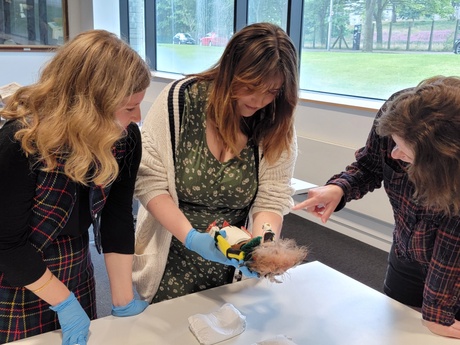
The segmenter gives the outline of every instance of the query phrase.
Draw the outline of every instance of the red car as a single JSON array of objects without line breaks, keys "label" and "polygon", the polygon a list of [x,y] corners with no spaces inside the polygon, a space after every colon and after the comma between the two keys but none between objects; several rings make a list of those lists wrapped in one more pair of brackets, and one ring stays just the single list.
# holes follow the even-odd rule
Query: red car
[{"label": "red car", "polygon": [[212,32],[208,33],[204,37],[200,38],[200,45],[207,46],[225,46],[229,40],[225,37],[221,37],[216,34],[217,33]]}]

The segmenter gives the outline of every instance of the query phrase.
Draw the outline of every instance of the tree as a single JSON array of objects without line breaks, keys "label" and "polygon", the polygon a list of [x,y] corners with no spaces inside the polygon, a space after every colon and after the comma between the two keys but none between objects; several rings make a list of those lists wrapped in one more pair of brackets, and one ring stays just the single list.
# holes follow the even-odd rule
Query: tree
[{"label": "tree", "polygon": [[367,52],[372,52],[373,50],[373,17],[376,5],[376,0],[366,0],[365,24],[364,27],[364,51]]},{"label": "tree", "polygon": [[329,13],[330,0],[305,0],[304,5],[304,13],[307,13],[309,15],[304,16],[304,33],[313,33],[315,36],[318,31],[321,44],[325,46],[327,39],[327,20]]},{"label": "tree", "polygon": [[282,27],[286,27],[287,9],[287,0],[253,0],[248,3],[248,12],[250,16],[249,21],[250,23],[266,21],[276,24]]},{"label": "tree", "polygon": [[382,22],[382,18],[384,10],[388,7],[389,1],[390,0],[377,0],[374,13],[374,16],[376,24],[376,42],[378,47],[381,47],[383,43],[383,35]]},{"label": "tree", "polygon": [[173,36],[178,32],[186,32],[198,39],[203,36],[208,32],[215,32],[222,36],[228,37],[233,31],[233,26],[234,0],[198,0],[194,1],[186,0],[156,0],[156,7],[157,14],[156,19],[157,34],[158,42],[171,42]]},{"label": "tree", "polygon": [[455,7],[455,3],[451,0],[392,0],[393,7],[394,11],[394,15],[400,18],[405,19],[415,20],[419,19],[426,18],[434,19],[432,15],[437,15],[443,18],[448,18],[452,16],[453,11]]}]

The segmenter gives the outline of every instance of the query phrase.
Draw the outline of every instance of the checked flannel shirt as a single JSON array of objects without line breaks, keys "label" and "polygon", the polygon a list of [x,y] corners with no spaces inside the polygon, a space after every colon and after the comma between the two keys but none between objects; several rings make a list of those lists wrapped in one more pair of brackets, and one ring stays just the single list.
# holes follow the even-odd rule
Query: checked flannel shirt
[{"label": "checked flannel shirt", "polygon": [[[344,192],[344,196],[336,211],[344,207],[346,202],[362,198],[367,192],[371,192],[383,184],[392,206],[395,221],[393,235],[393,239],[397,257],[419,262],[425,268],[426,276],[423,298],[422,313],[423,319],[448,326],[455,322],[455,315],[460,308],[460,216],[449,217],[420,205],[413,199],[414,185],[409,181],[406,171],[407,163],[391,158],[391,152],[395,145],[391,137],[381,137],[376,134],[375,120],[365,146],[355,153],[356,161],[346,167],[346,170],[332,177],[327,183],[340,186]],[[376,118],[380,117],[387,104],[385,103],[378,113]],[[397,92],[390,99],[396,98]]]}]

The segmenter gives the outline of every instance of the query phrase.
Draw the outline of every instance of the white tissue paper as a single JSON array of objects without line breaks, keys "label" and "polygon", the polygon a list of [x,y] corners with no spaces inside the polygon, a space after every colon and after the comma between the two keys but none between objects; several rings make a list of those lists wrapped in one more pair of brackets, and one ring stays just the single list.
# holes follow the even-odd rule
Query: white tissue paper
[{"label": "white tissue paper", "polygon": [[216,311],[206,314],[197,314],[193,315],[188,318],[190,329],[199,342],[204,345],[211,345],[231,338],[240,334],[245,330],[246,324],[246,317],[239,312],[232,304],[226,303]]},{"label": "white tissue paper", "polygon": [[253,345],[296,345],[292,340],[292,339],[284,335],[276,335],[276,336],[260,341],[256,343],[250,344]]}]

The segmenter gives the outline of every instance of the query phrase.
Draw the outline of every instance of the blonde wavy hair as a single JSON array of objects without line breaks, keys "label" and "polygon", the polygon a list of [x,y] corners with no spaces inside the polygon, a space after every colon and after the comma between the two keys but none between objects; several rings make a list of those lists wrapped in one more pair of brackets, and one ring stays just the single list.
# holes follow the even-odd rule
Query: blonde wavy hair
[{"label": "blonde wavy hair", "polygon": [[[254,139],[256,143],[262,142],[264,157],[270,163],[274,163],[285,150],[290,153],[294,132],[294,111],[298,101],[298,61],[296,49],[289,36],[279,26],[269,23],[256,23],[245,27],[235,34],[227,45],[219,61],[208,70],[194,75],[200,80],[206,80],[211,82],[210,93],[208,101],[207,117],[215,123],[219,131],[220,138],[233,153],[238,154],[236,142],[237,134],[240,130]],[[283,84],[274,101],[249,118],[243,119],[236,111],[237,98],[243,88],[253,92],[269,92],[277,78],[281,78]],[[249,125],[250,131],[246,132]]]},{"label": "blonde wavy hair", "polygon": [[90,183],[105,186],[114,181],[118,174],[118,166],[112,151],[115,143],[125,135],[125,131],[115,119],[115,113],[131,95],[145,90],[149,86],[151,77],[149,67],[143,60],[129,45],[112,33],[102,30],[93,30],[81,33],[60,48],[43,70],[37,83],[21,88],[14,94],[0,115],[7,119],[17,119],[22,127],[16,134],[16,139],[20,141],[25,153],[43,166],[42,170],[51,171],[57,168],[58,160],[63,159],[65,174],[75,181],[86,185]]}]

